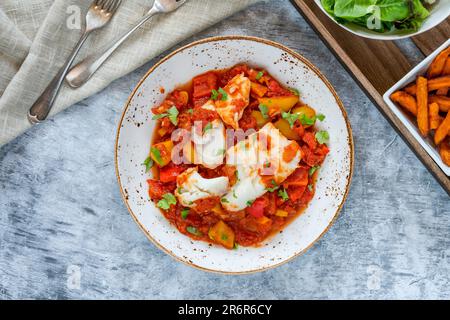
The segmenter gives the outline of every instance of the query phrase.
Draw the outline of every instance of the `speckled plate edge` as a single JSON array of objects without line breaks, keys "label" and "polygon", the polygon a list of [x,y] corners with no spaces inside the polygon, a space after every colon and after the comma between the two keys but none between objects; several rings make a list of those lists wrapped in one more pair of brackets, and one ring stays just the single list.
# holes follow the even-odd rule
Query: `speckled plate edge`
[{"label": "speckled plate edge", "polygon": [[[307,59],[293,50],[283,45],[273,41],[257,37],[237,35],[229,35],[227,36],[220,36],[207,38],[192,42],[172,52],[153,65],[132,91],[124,107],[119,121],[116,135],[114,161],[115,159],[115,171],[122,198],[129,212],[133,219],[148,239],[160,249],[175,259],[186,265],[196,268],[200,270],[218,274],[236,275],[257,273],[275,268],[289,262],[309,250],[331,227],[337,219],[348,196],[353,176],[354,162],[354,146],[352,130],[348,116],[343,104],[334,88],[325,76]],[[286,52],[302,62],[312,70],[323,82],[334,96],[346,123],[348,134],[348,143],[350,150],[350,165],[346,188],[343,198],[332,219],[323,232],[308,246],[299,252],[279,263],[255,270],[240,272],[228,272],[205,268],[181,259],[175,255],[169,250],[158,243],[143,227],[130,207],[121,182],[118,165],[118,144],[123,120],[130,104],[139,89],[153,71],[170,58],[182,51],[197,45],[222,40],[245,40],[258,42],[278,48]]]}]

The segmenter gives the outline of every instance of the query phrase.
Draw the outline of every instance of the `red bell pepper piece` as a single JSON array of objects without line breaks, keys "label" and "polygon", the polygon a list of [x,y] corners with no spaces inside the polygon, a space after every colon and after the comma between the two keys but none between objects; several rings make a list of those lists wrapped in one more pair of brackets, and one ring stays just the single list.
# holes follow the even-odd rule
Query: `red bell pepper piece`
[{"label": "red bell pepper piece", "polygon": [[249,214],[257,218],[260,218],[264,216],[264,209],[267,205],[268,204],[266,199],[264,198],[258,198],[253,202],[251,206],[247,207],[246,209]]}]

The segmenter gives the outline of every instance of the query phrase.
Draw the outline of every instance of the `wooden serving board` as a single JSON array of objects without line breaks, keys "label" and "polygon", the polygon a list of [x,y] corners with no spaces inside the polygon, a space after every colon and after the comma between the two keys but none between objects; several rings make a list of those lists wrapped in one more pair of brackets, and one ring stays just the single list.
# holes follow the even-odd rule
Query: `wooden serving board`
[{"label": "wooden serving board", "polygon": [[[315,30],[325,43],[336,56],[374,103],[380,111],[447,192],[450,196],[450,180],[407,129],[383,101],[383,94],[407,73],[412,69],[411,63],[393,41],[386,41],[372,40],[357,36],[340,27],[326,15],[323,12],[313,0],[290,0],[294,5]],[[428,55],[436,49],[450,37],[450,17],[435,28],[411,39],[424,55]]]}]

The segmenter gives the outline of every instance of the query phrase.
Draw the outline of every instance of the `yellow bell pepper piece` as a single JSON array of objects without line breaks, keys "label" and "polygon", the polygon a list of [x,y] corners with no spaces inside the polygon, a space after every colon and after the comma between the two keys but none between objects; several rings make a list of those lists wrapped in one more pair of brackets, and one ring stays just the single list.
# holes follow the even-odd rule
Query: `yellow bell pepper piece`
[{"label": "yellow bell pepper piece", "polygon": [[288,216],[288,212],[280,209],[277,209],[276,213],[274,214],[277,216],[282,217],[286,217]]},{"label": "yellow bell pepper piece", "polygon": [[156,144],[151,147],[150,156],[159,167],[163,167],[169,163],[170,163],[172,150],[174,146],[172,141],[170,140],[166,140],[168,141],[161,142]]},{"label": "yellow bell pepper piece", "polygon": [[292,96],[271,97],[269,98],[260,98],[258,99],[259,103],[267,106],[269,110],[269,115],[272,116],[279,113],[283,112],[287,112],[299,102],[299,97],[294,95]]},{"label": "yellow bell pepper piece", "polygon": [[287,138],[291,140],[300,140],[300,137],[296,131],[291,128],[289,123],[287,120],[283,119],[280,119],[274,123],[274,126]]},{"label": "yellow bell pepper piece", "polygon": [[252,111],[251,114],[251,116],[255,118],[258,128],[261,128],[270,121],[270,119],[269,117],[265,118],[264,117],[260,111]]},{"label": "yellow bell pepper piece", "polygon": [[214,241],[220,244],[229,249],[233,249],[235,240],[235,236],[234,232],[226,223],[221,220],[220,221],[216,223],[213,227],[211,227],[208,233],[209,237]]}]

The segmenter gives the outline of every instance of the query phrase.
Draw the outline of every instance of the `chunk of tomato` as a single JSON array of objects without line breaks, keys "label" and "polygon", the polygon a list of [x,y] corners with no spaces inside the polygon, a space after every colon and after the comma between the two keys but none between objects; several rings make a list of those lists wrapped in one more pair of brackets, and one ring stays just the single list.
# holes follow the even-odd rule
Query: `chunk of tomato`
[{"label": "chunk of tomato", "polygon": [[287,178],[283,184],[284,187],[287,188],[294,186],[298,187],[301,186],[307,186],[308,184],[308,179],[309,173],[308,168],[302,166],[298,168]]},{"label": "chunk of tomato", "polygon": [[164,194],[173,192],[174,188],[175,190],[176,184],[174,183],[164,183],[160,181],[152,179],[148,179],[147,182],[149,186],[149,195],[152,200],[160,200]]},{"label": "chunk of tomato", "polygon": [[179,175],[186,170],[186,167],[182,166],[178,166],[172,163],[170,163],[170,164],[160,169],[160,181],[164,183],[177,181],[176,180],[178,175]]},{"label": "chunk of tomato", "polygon": [[313,133],[309,131],[305,132],[302,139],[308,146],[311,150],[315,150],[317,146],[317,141],[316,141],[314,133]]},{"label": "chunk of tomato", "polygon": [[268,205],[267,200],[268,199],[262,198],[258,198],[253,202],[251,206],[247,207],[246,210],[249,214],[257,218],[260,218],[264,216],[264,208]]},{"label": "chunk of tomato", "polygon": [[193,96],[194,100],[198,100],[198,99],[206,96],[210,96],[212,90],[217,88],[217,83],[218,79],[216,74],[212,72],[209,72],[202,75],[198,76],[193,79]]}]

